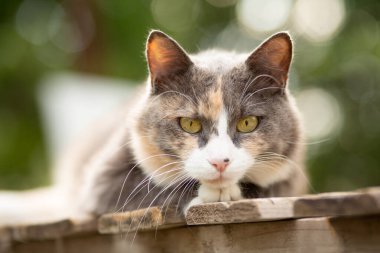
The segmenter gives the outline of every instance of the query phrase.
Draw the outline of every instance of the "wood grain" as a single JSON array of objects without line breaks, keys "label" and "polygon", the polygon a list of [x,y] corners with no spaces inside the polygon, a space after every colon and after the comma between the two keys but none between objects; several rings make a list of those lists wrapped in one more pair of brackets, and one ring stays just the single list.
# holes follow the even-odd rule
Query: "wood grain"
[{"label": "wood grain", "polygon": [[205,204],[191,207],[185,217],[174,207],[165,208],[155,207],[128,212],[103,215],[100,219],[89,217],[77,219],[66,219],[43,223],[31,224],[26,223],[21,225],[0,228],[0,252],[10,253],[37,252],[55,252],[59,253],[70,252],[125,252],[129,250],[135,252],[267,252],[380,252],[380,187],[348,192],[327,193],[297,197],[250,199],[232,202],[224,202]]},{"label": "wood grain", "polygon": [[334,216],[348,216],[365,215],[380,214],[380,188],[371,188],[354,192],[344,192],[328,193],[298,197],[267,198],[257,199],[251,199],[232,202],[221,202],[205,204],[191,207],[186,216],[186,221],[188,225],[212,224],[221,224],[264,221],[273,220],[289,219],[311,217]]},{"label": "wood grain", "polygon": [[122,213],[107,214],[102,216],[99,220],[98,229],[100,233],[123,233],[130,232],[138,230],[152,230],[161,229],[186,225],[185,218],[181,215],[180,211],[175,207],[164,208],[158,207],[152,207],[150,208],[142,209],[134,211]]}]

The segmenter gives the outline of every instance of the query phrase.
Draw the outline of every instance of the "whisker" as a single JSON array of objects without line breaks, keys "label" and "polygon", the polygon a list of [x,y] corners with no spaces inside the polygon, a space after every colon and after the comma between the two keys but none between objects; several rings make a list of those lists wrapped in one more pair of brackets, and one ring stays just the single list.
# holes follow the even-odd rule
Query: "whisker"
[{"label": "whisker", "polygon": [[299,141],[295,142],[289,141],[284,140],[284,142],[291,144],[295,144],[310,145],[314,145],[319,144],[330,141],[331,140],[330,138],[326,138],[326,139],[319,140],[311,142],[303,142]]},{"label": "whisker", "polygon": [[123,190],[125,186],[125,184],[130,174],[138,165],[147,160],[155,157],[168,156],[179,158],[181,158],[180,157],[176,155],[166,154],[160,154],[156,155],[153,155],[146,158],[138,162],[131,168],[123,182],[122,187],[119,194],[116,205],[115,206],[115,210],[119,203],[122,193]]},{"label": "whisker", "polygon": [[[117,151],[133,142],[131,139],[130,141],[129,141],[125,143],[124,143],[117,148],[116,151]],[[153,136],[151,135],[139,135],[139,137],[145,138]]]},{"label": "whisker", "polygon": [[[186,192],[187,191],[189,190],[190,191],[193,187],[197,181],[195,179],[191,179],[186,185],[183,190],[180,196],[179,197],[178,204],[176,208],[175,213],[177,213],[179,205]],[[188,196],[185,198],[188,199]]]},{"label": "whisker", "polygon": [[[159,194],[157,194],[156,198],[152,201],[148,207],[146,207],[146,210],[143,216],[142,216],[139,224],[138,227],[140,226],[141,222],[145,217],[150,207],[158,196],[164,191],[168,188],[166,187],[171,187],[172,185],[172,183],[170,183],[170,184],[159,192]],[[148,195],[147,193],[141,201],[139,205],[136,209],[139,209],[141,205],[144,200]],[[131,224],[133,223],[136,218],[132,218]],[[130,232],[130,228],[131,228],[130,226],[127,232],[128,233]],[[177,173],[176,174],[176,175],[181,173],[179,172]],[[159,184],[155,185],[155,187],[159,186],[157,185]],[[175,180],[174,178],[173,182]],[[138,230],[139,229],[135,230],[138,231]]]},{"label": "whisker", "polygon": [[[121,207],[116,211],[120,211],[121,208],[123,213],[125,207],[130,203],[135,196],[142,191],[144,187],[146,187],[149,182],[149,176],[148,176],[141,182],[140,182],[138,186],[136,186],[125,201],[122,207]],[[159,174],[165,174],[170,173],[176,171],[180,171],[176,173],[167,177],[156,183],[158,184],[156,185],[151,189],[149,190],[153,190],[154,189],[164,181],[169,179],[179,173],[180,173],[181,168],[175,168],[171,170]],[[133,191],[136,191],[133,195],[132,196]],[[140,187],[141,188],[137,191],[136,190]],[[146,193],[148,194],[151,192],[149,191]]]},{"label": "whisker", "polygon": [[172,90],[168,90],[170,91],[166,91],[162,93],[153,99],[152,99],[150,103],[152,103],[161,96],[165,95],[163,94],[171,93],[175,93],[180,95],[184,97],[188,100],[195,106],[196,106],[196,103],[188,96],[180,92]]},{"label": "whisker", "polygon": [[268,87],[262,88],[258,90],[257,90],[254,92],[250,93],[245,97],[244,98],[242,102],[240,103],[242,104],[252,96],[259,92],[266,90],[273,89],[283,89],[281,90],[285,89],[283,87],[271,86],[273,87]]},{"label": "whisker", "polygon": [[[177,204],[175,211],[176,214],[181,200],[181,198],[182,196],[185,191],[191,183],[193,181],[189,180],[191,181],[186,181],[186,177],[184,181],[186,183],[184,188],[183,189],[178,201]],[[156,236],[158,229],[158,222],[157,220],[156,227],[155,236]],[[166,213],[169,206],[169,203],[165,212],[164,219],[166,218]],[[164,204],[163,205],[164,207]]]},{"label": "whisker", "polygon": [[248,89],[250,85],[257,81],[260,78],[268,78],[272,80],[280,87],[282,86],[280,82],[274,77],[271,75],[266,74],[262,74],[257,76],[251,81],[248,80],[247,84],[246,84],[242,93],[239,100],[241,105],[243,103],[247,100],[245,98],[242,102],[243,97]]},{"label": "whisker", "polygon": [[257,76],[251,80],[251,78],[248,79],[247,83],[246,83],[242,93],[240,97],[239,101],[241,101],[246,92],[251,84],[252,84],[257,80],[262,77],[266,77],[273,78],[272,76],[266,74],[262,74]]},{"label": "whisker", "polygon": [[[151,176],[147,176],[134,188],[127,198],[122,206],[116,211],[114,212],[119,212],[121,208],[122,210],[123,212],[126,205],[127,207],[127,205],[143,188],[148,185],[149,186]],[[181,168],[177,168],[179,169],[172,169],[168,171],[166,171],[154,176],[159,176],[170,173],[176,171],[181,170]],[[148,188],[148,193],[152,190],[155,188],[149,189],[149,187]],[[162,166],[158,169],[154,171],[156,171],[162,168],[164,166]],[[163,181],[167,179],[163,179],[159,184],[163,182]],[[136,190],[140,187],[141,187],[137,192]]]},{"label": "whisker", "polygon": [[[133,238],[132,243],[132,245],[134,241],[140,226],[141,226],[142,222],[146,215],[149,209],[156,199],[166,190],[171,187],[174,183],[178,183],[178,181],[172,183],[167,186],[162,190],[157,195],[151,202],[144,213],[144,214],[140,220]],[[182,179],[183,178],[188,176],[186,175],[182,176],[180,176],[177,180],[181,181]],[[140,204],[138,208],[137,208],[138,210],[142,202],[140,202]],[[175,178],[173,181],[176,180]]]},{"label": "whisker", "polygon": [[180,190],[183,185],[189,182],[189,181],[187,180],[191,178],[187,176],[188,177],[183,178],[181,182],[173,189],[167,197],[162,205],[162,208],[165,208],[166,201],[170,200],[169,201],[167,205],[166,204],[166,209],[164,215],[164,219],[165,219],[168,209],[170,206],[170,204],[175,196],[176,193]]},{"label": "whisker", "polygon": [[[160,168],[156,170],[150,175],[149,176],[150,180],[149,178],[148,189],[148,193],[149,191],[150,186],[149,188],[149,186],[153,178],[157,176],[161,176],[159,175],[155,175],[155,172],[158,171],[158,170],[170,165],[182,163],[184,162],[180,161],[178,162],[172,162],[160,167]],[[179,170],[182,168],[177,169]],[[169,170],[168,173],[170,172]]]},{"label": "whisker", "polygon": [[260,161],[269,162],[274,162],[274,159],[278,159],[286,162],[293,166],[294,168],[300,172],[300,174],[305,180],[308,186],[309,186],[313,193],[317,193],[317,192],[311,183],[311,182],[308,178],[304,170],[295,162],[288,157],[287,156],[272,152],[265,152],[260,158],[260,156],[256,159],[259,160],[263,157],[266,159]]}]

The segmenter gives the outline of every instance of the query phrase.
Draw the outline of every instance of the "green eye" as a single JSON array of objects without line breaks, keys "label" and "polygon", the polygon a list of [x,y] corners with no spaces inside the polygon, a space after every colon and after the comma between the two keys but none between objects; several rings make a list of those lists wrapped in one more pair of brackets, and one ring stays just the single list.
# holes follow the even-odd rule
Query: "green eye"
[{"label": "green eye", "polygon": [[202,125],[200,121],[201,120],[184,117],[181,117],[179,120],[179,123],[182,129],[187,132],[192,134],[200,132],[202,128]]},{"label": "green eye", "polygon": [[256,129],[257,126],[259,121],[257,117],[253,116],[247,116],[238,120],[236,127],[236,128],[239,132],[246,133],[252,132],[252,131]]}]

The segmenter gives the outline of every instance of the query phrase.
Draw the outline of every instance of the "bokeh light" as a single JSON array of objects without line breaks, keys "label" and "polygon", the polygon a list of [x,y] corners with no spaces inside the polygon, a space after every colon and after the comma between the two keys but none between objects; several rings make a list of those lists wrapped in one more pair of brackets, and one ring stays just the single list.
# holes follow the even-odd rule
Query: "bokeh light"
[{"label": "bokeh light", "polygon": [[171,31],[175,32],[179,32],[189,30],[193,26],[198,19],[200,14],[200,1],[198,0],[186,1],[188,0],[178,0],[174,1],[170,0],[153,0],[151,4],[151,10],[155,21],[161,26]]},{"label": "bokeh light", "polygon": [[322,89],[318,88],[310,88],[312,89],[307,89],[300,92],[297,97],[297,102],[302,114],[305,127],[305,132],[308,140],[321,140],[328,137],[332,137],[340,128],[342,122],[341,115],[341,111],[338,103],[336,99],[331,95],[327,92]]},{"label": "bokeh light", "polygon": [[330,39],[336,34],[343,22],[345,18],[345,6],[343,0],[320,0],[316,1],[304,0],[298,0],[295,5],[294,9],[293,20],[294,25],[297,31],[304,36],[309,39],[316,42],[321,42],[326,41]]},{"label": "bokeh light", "polygon": [[231,6],[235,4],[236,4],[237,0],[206,0],[208,3],[216,7],[224,7]]},{"label": "bokeh light", "polygon": [[236,7],[237,17],[240,23],[249,30],[253,32],[270,32],[280,28],[284,25],[288,18],[292,4],[293,0],[268,0],[264,1],[256,0],[241,0]]},{"label": "bokeh light", "polygon": [[26,40],[34,44],[39,45],[46,43],[49,39],[49,29],[51,15],[56,6],[54,2],[39,0],[24,0],[20,6],[15,17],[15,22],[18,33]]},{"label": "bokeh light", "polygon": [[94,37],[95,29],[93,18],[91,13],[87,9],[82,10],[81,15],[82,18],[86,24],[86,33],[81,33],[78,26],[72,21],[64,9],[59,5],[57,5],[53,12],[49,21],[49,36],[54,45],[68,53],[74,53],[79,52],[85,49]]}]

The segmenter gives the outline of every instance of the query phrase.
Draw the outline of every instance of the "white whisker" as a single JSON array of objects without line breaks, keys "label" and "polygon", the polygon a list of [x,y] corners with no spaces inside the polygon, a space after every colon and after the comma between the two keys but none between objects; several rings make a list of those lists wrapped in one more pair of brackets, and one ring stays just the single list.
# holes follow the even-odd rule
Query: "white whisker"
[{"label": "white whisker", "polygon": [[151,101],[150,103],[152,103],[159,98],[159,97],[164,95],[168,93],[173,93],[178,94],[184,97],[188,100],[195,106],[196,106],[196,104],[189,96],[177,91],[171,90],[167,91],[166,91],[162,93],[156,97],[152,100]]},{"label": "white whisker", "polygon": [[119,203],[122,193],[123,190],[126,182],[130,174],[138,165],[147,160],[155,157],[168,156],[177,157],[175,158],[180,158],[180,157],[176,155],[166,154],[160,154],[156,155],[153,155],[146,158],[142,160],[141,160],[134,165],[130,170],[126,176],[124,180],[118,197],[117,201],[115,205],[115,210]]}]

